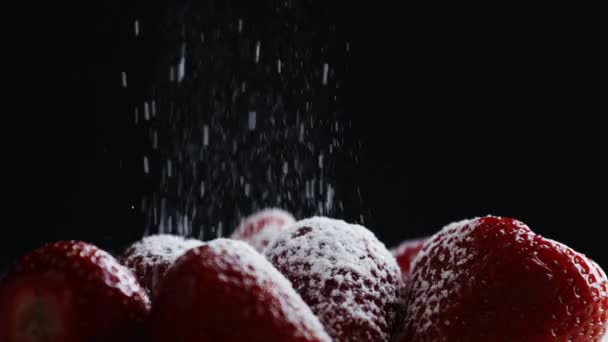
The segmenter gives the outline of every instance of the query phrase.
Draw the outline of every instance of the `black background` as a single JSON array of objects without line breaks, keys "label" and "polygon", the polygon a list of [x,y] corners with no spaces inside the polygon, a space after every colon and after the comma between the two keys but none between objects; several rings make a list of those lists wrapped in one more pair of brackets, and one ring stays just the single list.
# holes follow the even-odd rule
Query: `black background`
[{"label": "black background", "polygon": [[[364,201],[371,214],[370,227],[390,246],[404,239],[430,234],[452,220],[492,213],[515,217],[529,224],[536,232],[566,243],[597,260],[604,268],[608,267],[608,249],[604,246],[606,199],[606,126],[601,119],[607,113],[604,41],[605,27],[597,9],[541,4],[482,5],[444,4],[430,1],[413,1],[395,5],[385,1],[331,4],[338,28],[351,37],[352,49],[350,74],[346,77],[346,110],[353,118],[353,131],[364,143],[360,165],[352,177],[360,184]],[[133,18],[145,19],[148,36],[156,34],[168,7],[182,6],[179,2],[111,2],[51,3],[9,10],[8,39],[4,52],[9,58],[2,113],[3,187],[7,204],[3,206],[1,266],[28,249],[54,239],[85,239],[109,249],[118,249],[140,237],[144,229],[141,215],[130,208],[145,191],[140,168],[119,167],[120,162],[141,157],[126,117],[131,114],[129,104],[141,94],[124,92],[120,86],[120,70],[136,67],[142,72],[128,87],[142,90],[151,80],[145,76],[163,56],[155,43],[132,48]]]}]

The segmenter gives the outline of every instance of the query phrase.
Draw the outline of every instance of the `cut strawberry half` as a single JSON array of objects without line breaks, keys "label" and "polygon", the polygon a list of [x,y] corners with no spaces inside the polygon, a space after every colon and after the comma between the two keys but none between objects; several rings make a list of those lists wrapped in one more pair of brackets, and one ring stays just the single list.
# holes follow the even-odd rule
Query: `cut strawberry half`
[{"label": "cut strawberry half", "polygon": [[75,299],[72,293],[66,289],[66,280],[56,275],[47,275],[44,280],[46,284],[40,287],[40,277],[24,277],[5,286],[3,292],[11,294],[10,298],[3,300],[0,309],[0,318],[3,326],[0,335],[4,341],[76,341],[81,339],[78,335],[73,307]]},{"label": "cut strawberry half", "polygon": [[0,342],[25,342],[121,341],[136,338],[140,332],[141,324],[150,309],[148,296],[128,269],[122,266],[106,252],[86,243],[75,241],[53,243],[33,251],[20,258],[0,287]]}]

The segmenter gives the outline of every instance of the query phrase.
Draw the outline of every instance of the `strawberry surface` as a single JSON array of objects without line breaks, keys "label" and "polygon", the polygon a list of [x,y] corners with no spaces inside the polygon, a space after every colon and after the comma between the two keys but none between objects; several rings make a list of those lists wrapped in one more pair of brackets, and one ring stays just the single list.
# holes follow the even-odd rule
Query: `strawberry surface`
[{"label": "strawberry surface", "polygon": [[49,244],[33,251],[20,258],[0,286],[0,342],[61,342],[90,341],[130,341],[139,335],[142,322],[146,317],[150,309],[150,303],[147,294],[130,271],[119,263],[109,254],[93,245],[77,241],[63,241]]},{"label": "strawberry surface", "polygon": [[258,252],[262,252],[274,239],[280,232],[296,221],[291,214],[284,210],[276,208],[269,208],[260,211],[244,219],[239,225],[233,233],[231,237],[238,240],[242,240],[248,243],[255,248]]},{"label": "strawberry surface", "polygon": [[401,270],[402,278],[405,282],[408,278],[412,263],[422,248],[424,244],[428,238],[418,238],[404,241],[396,247],[390,250],[395,258]]},{"label": "strawberry surface", "polygon": [[280,234],[265,252],[267,257],[292,283],[296,290],[319,318],[334,341],[390,341],[395,331],[399,326],[397,321],[402,285],[400,270],[394,258],[381,242],[365,227],[338,220],[320,217],[315,217],[298,222]]},{"label": "strawberry surface", "polygon": [[202,241],[195,239],[186,239],[180,236],[162,234],[148,236],[128,247],[119,259],[121,263],[131,269],[138,279],[140,283],[149,293],[154,294],[160,281],[168,269],[176,259],[189,249],[203,245]]},{"label": "strawberry surface", "polygon": [[217,239],[207,243],[203,246],[192,249],[179,258],[167,272],[161,283],[150,318],[150,341],[163,342],[224,341],[310,342],[314,341],[323,342],[330,341],[321,324],[290,284],[264,257],[244,242],[227,239]]},{"label": "strawberry surface", "polygon": [[450,224],[435,235],[425,245],[411,268],[406,304],[405,331],[400,341],[418,342],[429,341],[514,341],[534,342],[555,341],[589,342],[600,341],[606,330],[608,303],[608,285],[605,274],[598,265],[581,254],[562,244],[535,234],[524,223],[510,218],[489,216]]}]

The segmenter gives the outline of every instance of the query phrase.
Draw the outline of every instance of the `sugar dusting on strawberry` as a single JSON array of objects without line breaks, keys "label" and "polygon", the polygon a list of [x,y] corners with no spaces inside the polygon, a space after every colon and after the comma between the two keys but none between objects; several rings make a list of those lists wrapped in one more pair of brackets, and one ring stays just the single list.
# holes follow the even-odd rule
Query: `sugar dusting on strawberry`
[{"label": "sugar dusting on strawberry", "polygon": [[295,223],[295,219],[291,214],[284,210],[276,208],[269,208],[260,211],[246,218],[241,222],[232,235],[232,238],[245,241],[255,248],[257,251],[262,252],[274,239],[279,233],[291,224]]},{"label": "sugar dusting on strawberry", "polygon": [[581,342],[600,341],[606,330],[608,307],[608,285],[605,273],[592,261],[564,245],[535,234],[523,223],[509,218],[488,216],[450,224],[430,239],[413,262],[408,288],[406,304],[405,331],[401,341],[566,341]]},{"label": "sugar dusting on strawberry", "polygon": [[125,251],[120,259],[121,263],[131,269],[137,277],[140,282],[150,293],[154,294],[157,286],[167,270],[179,256],[188,250],[195,247],[201,246],[203,242],[196,239],[187,239],[180,236],[164,234],[148,236],[130,246]]},{"label": "sugar dusting on strawberry", "polygon": [[18,260],[0,287],[0,342],[55,342],[128,340],[137,337],[142,322],[147,316],[150,306],[150,302],[146,293],[129,270],[120,264],[108,253],[90,244],[76,241],[67,241],[48,244],[27,254]]},{"label": "sugar dusting on strawberry", "polygon": [[402,284],[400,271],[393,257],[381,242],[365,227],[338,220],[320,217],[314,217],[296,223],[279,235],[266,251],[266,256],[292,283],[296,290],[319,318],[334,341],[390,341],[397,324],[398,309]]},{"label": "sugar dusting on strawberry", "polygon": [[187,252],[177,260],[167,273],[161,283],[150,320],[150,341],[259,341],[278,342],[283,341],[306,342],[329,342],[330,339],[318,319],[291,286],[290,282],[269,263],[264,257],[244,242],[227,239],[216,239]]}]

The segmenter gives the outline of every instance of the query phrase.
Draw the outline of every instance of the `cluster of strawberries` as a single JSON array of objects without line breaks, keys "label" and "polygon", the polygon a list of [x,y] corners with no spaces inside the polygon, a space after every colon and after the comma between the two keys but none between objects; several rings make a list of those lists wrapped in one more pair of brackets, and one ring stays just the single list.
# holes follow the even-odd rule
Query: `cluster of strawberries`
[{"label": "cluster of strawberries", "polygon": [[55,242],[30,252],[20,258],[0,283],[0,342],[145,341],[171,342],[210,341],[319,341],[389,341],[406,342],[465,341],[571,341],[600,342],[608,327],[608,281],[602,269],[594,262],[564,245],[535,234],[523,223],[509,218],[489,216],[449,224],[433,236],[405,242],[390,252],[366,227],[330,218],[314,217],[296,222],[290,214],[279,209],[267,209],[245,219],[229,239],[221,238],[206,242],[169,235],[149,236],[134,244],[116,258],[91,244],[78,241]]}]

